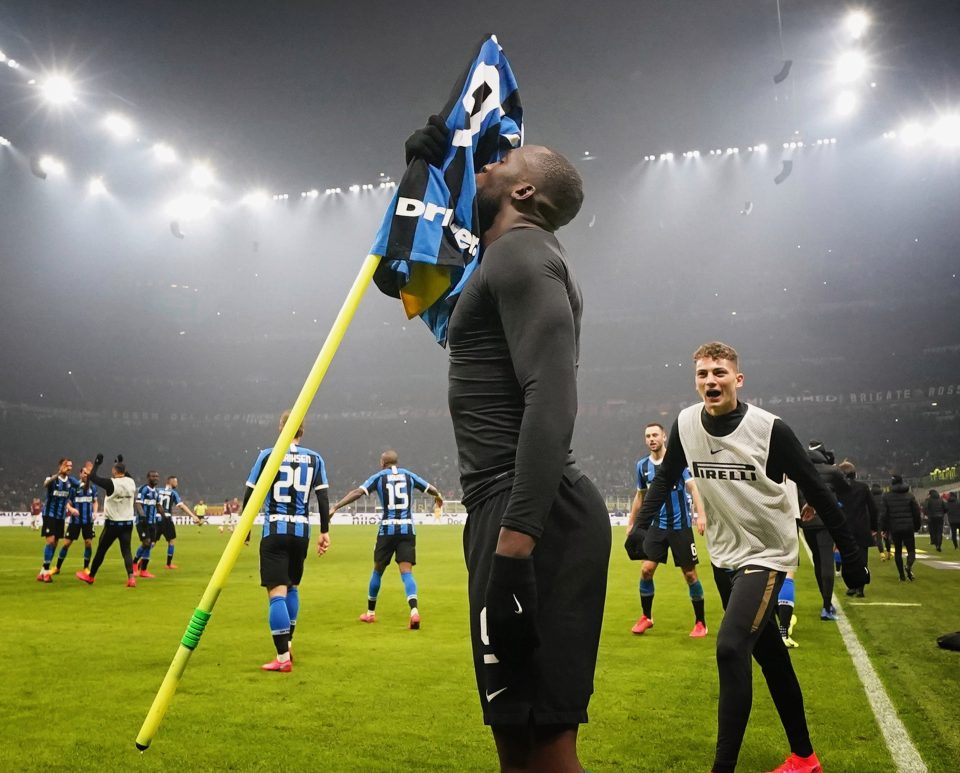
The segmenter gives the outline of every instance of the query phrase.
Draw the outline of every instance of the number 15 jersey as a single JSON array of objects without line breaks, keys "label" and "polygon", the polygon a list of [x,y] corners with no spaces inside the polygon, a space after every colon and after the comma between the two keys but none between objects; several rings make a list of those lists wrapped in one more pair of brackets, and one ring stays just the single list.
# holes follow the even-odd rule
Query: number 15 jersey
[{"label": "number 15 jersey", "polygon": [[[286,453],[265,499],[263,507],[265,514],[262,536],[279,535],[309,536],[309,496],[311,492],[328,488],[328,483],[324,461],[318,452],[292,444]],[[252,468],[246,484],[253,489],[273,449],[268,448],[260,452]]]},{"label": "number 15 jersey", "polygon": [[378,536],[411,535],[415,534],[412,516],[412,498],[413,488],[425,492],[430,485],[425,480],[406,469],[393,466],[381,470],[370,477],[360,488],[366,494],[377,493],[380,498],[383,510]]}]

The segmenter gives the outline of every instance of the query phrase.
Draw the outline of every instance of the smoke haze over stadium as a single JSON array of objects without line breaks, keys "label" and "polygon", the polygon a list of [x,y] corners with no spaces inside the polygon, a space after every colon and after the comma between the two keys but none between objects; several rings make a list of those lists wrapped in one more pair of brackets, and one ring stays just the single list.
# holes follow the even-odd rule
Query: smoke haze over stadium
[{"label": "smoke haze over stadium", "polygon": [[[782,35],[774,2],[615,2],[545,12],[533,4],[485,2],[482,16],[440,11],[434,3],[83,2],[9,0],[0,8],[0,49],[41,81],[55,72],[70,76],[77,100],[55,109],[14,68],[0,66],[0,323],[7,334],[0,382],[0,509],[23,507],[38,491],[59,456],[123,452],[137,476],[151,467],[180,475],[191,498],[237,496],[256,448],[272,444],[280,410],[291,405],[373,237],[391,193],[378,185],[403,174],[403,139],[443,105],[451,79],[483,32],[495,31],[515,69],[525,110],[527,142],[550,145],[575,161],[585,183],[586,201],[578,218],[560,233],[584,292],[579,416],[573,451],[606,491],[629,489],[645,421],[671,421],[694,397],[690,354],[703,341],[720,338],[741,351],[745,392],[782,415],[801,436],[855,456],[877,477],[896,467],[909,476],[955,460],[960,422],[960,137],[903,142],[903,128],[960,113],[960,24],[955,2],[878,2],[869,5],[873,23],[858,46],[867,53],[868,71],[852,87],[836,83],[836,60],[850,47],[841,27],[845,7],[831,2],[783,2]],[[419,320],[406,321],[399,303],[372,290],[366,297],[314,403],[304,440],[327,458],[334,491],[347,490],[376,468],[380,452],[388,445],[447,492],[456,490],[456,454],[446,412],[446,355]],[[191,187],[185,182],[195,159],[209,162],[215,181],[206,191],[213,203],[206,217],[173,217],[164,207]],[[117,110],[134,123],[133,137],[118,143],[101,125]],[[48,153],[63,161],[64,173],[40,181],[28,159]],[[253,210],[241,202],[252,189],[290,197]],[[177,149],[179,164],[159,166],[151,154],[160,140]],[[857,110],[840,116],[835,103],[844,89],[854,89]],[[36,477],[37,492],[10,491],[9,479]],[[88,180],[102,175],[107,194],[92,196]],[[786,58],[789,76],[775,84]]]}]

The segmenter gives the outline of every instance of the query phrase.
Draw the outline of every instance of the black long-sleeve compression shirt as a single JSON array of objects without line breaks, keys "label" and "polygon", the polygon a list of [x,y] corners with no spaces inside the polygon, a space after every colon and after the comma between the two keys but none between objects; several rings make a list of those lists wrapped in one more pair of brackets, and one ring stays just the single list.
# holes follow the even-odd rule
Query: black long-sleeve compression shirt
[{"label": "black long-sleeve compression shirt", "polygon": [[482,262],[457,301],[450,322],[449,406],[458,448],[463,500],[469,508],[498,492],[511,487],[510,501],[500,525],[539,538],[565,469],[575,463],[569,448],[577,411],[576,377],[582,296],[556,236],[536,227],[517,227],[500,236],[485,251]]},{"label": "black long-sleeve compression shirt", "polygon": [[98,475],[99,465],[95,465],[92,469],[88,477],[90,481],[102,488],[107,496],[114,494],[114,484],[111,478],[105,478]]},{"label": "black long-sleeve compression shirt", "polygon": [[[834,495],[826,485],[805,450],[788,425],[778,418],[773,423],[765,473],[772,481],[782,481],[785,476],[794,482],[807,501],[818,513],[843,555],[856,555],[859,549]],[[678,479],[688,464],[676,420],[671,429],[664,458],[645,497],[637,520],[640,528],[647,528],[668,496],[673,481]],[[715,437],[724,437],[736,430],[748,410],[746,404],[739,402],[734,410],[721,416],[713,416],[701,409],[701,422],[705,431]]]}]

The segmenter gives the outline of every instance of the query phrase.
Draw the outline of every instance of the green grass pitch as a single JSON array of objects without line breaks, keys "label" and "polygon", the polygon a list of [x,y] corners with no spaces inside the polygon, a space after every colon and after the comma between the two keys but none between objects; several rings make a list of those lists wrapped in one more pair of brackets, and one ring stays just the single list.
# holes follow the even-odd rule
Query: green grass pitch
[{"label": "green grass pitch", "polygon": [[[81,564],[82,545],[73,545],[62,574],[50,586],[35,582],[43,543],[37,532],[16,528],[0,529],[0,604],[2,608],[0,679],[0,768],[5,771],[156,770],[490,771],[497,768],[492,740],[481,722],[470,663],[460,528],[423,526],[419,531],[417,578],[424,626],[419,632],[406,629],[407,609],[395,564],[385,574],[374,626],[356,622],[365,605],[375,528],[334,527],[332,549],[322,560],[311,554],[301,590],[302,603],[292,674],[261,673],[258,666],[273,657],[264,591],[258,586],[257,538],[244,550],[150,750],[141,756],[133,742],[191,614],[227,540],[215,527],[180,529],[174,573],[162,569],[165,546],[156,549],[151,567],[158,576],[127,590],[116,547],[91,588],[72,577]],[[640,638],[628,633],[639,612],[638,569],[621,551],[622,529],[615,529],[604,629],[589,723],[581,729],[581,757],[590,771],[708,771],[715,742],[717,681],[713,644],[721,613],[709,567],[703,573],[710,637],[691,641],[692,612],[679,571],[668,565],[658,569],[654,629]],[[960,573],[917,566],[917,583],[900,585],[891,564],[871,559],[875,580],[865,601],[916,601],[921,607],[843,606],[931,772],[960,769],[960,740],[955,721],[960,654],[937,650],[935,636],[960,627],[957,605]],[[799,649],[794,651],[815,747],[828,773],[894,770],[886,748],[835,625],[820,622],[814,582],[805,555],[798,582]],[[787,755],[786,741],[757,668],[753,712],[740,759],[741,771],[771,770]]]}]

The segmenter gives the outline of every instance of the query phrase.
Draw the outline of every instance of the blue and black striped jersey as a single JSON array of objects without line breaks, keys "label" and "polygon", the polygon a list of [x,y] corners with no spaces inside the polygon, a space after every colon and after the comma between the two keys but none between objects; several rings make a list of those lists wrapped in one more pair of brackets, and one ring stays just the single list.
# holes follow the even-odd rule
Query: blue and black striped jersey
[{"label": "blue and black striped jersey", "polygon": [[[309,497],[312,492],[328,488],[328,482],[324,462],[321,456],[315,451],[292,444],[285,456],[264,502],[264,515],[263,536],[291,534],[300,537],[309,536]],[[253,489],[273,449],[264,449],[259,454],[252,468],[246,484]]]},{"label": "blue and black striped jersey", "polygon": [[[675,530],[691,527],[691,520],[687,502],[686,481],[692,478],[689,468],[684,468],[681,478],[673,486],[657,517],[650,524],[662,529]],[[645,491],[656,476],[658,465],[649,455],[638,461],[636,468],[638,490]]]},{"label": "blue and black striped jersey", "polygon": [[177,490],[168,486],[159,489],[158,494],[165,516],[172,516],[173,509],[183,501]]},{"label": "blue and black striped jersey", "polygon": [[147,484],[143,484],[138,490],[135,502],[140,504],[147,522],[151,524],[159,521],[161,516],[159,515],[157,507],[160,498],[158,489]]},{"label": "blue and black striped jersey", "polygon": [[425,492],[429,486],[425,480],[406,469],[393,466],[381,470],[370,477],[360,488],[367,494],[376,493],[380,498],[383,510],[378,536],[409,535],[415,534],[412,512],[412,493],[414,488]]},{"label": "blue and black striped jersey", "polygon": [[94,520],[94,506],[98,493],[98,487],[90,482],[86,487],[78,483],[78,487],[73,490],[69,499],[72,506],[79,511],[79,515],[73,517],[74,522],[81,524],[92,524]]},{"label": "blue and black striped jersey", "polygon": [[66,505],[74,489],[80,485],[80,481],[72,476],[56,476],[46,487],[47,494],[43,512],[43,516],[63,520],[66,514]]}]

